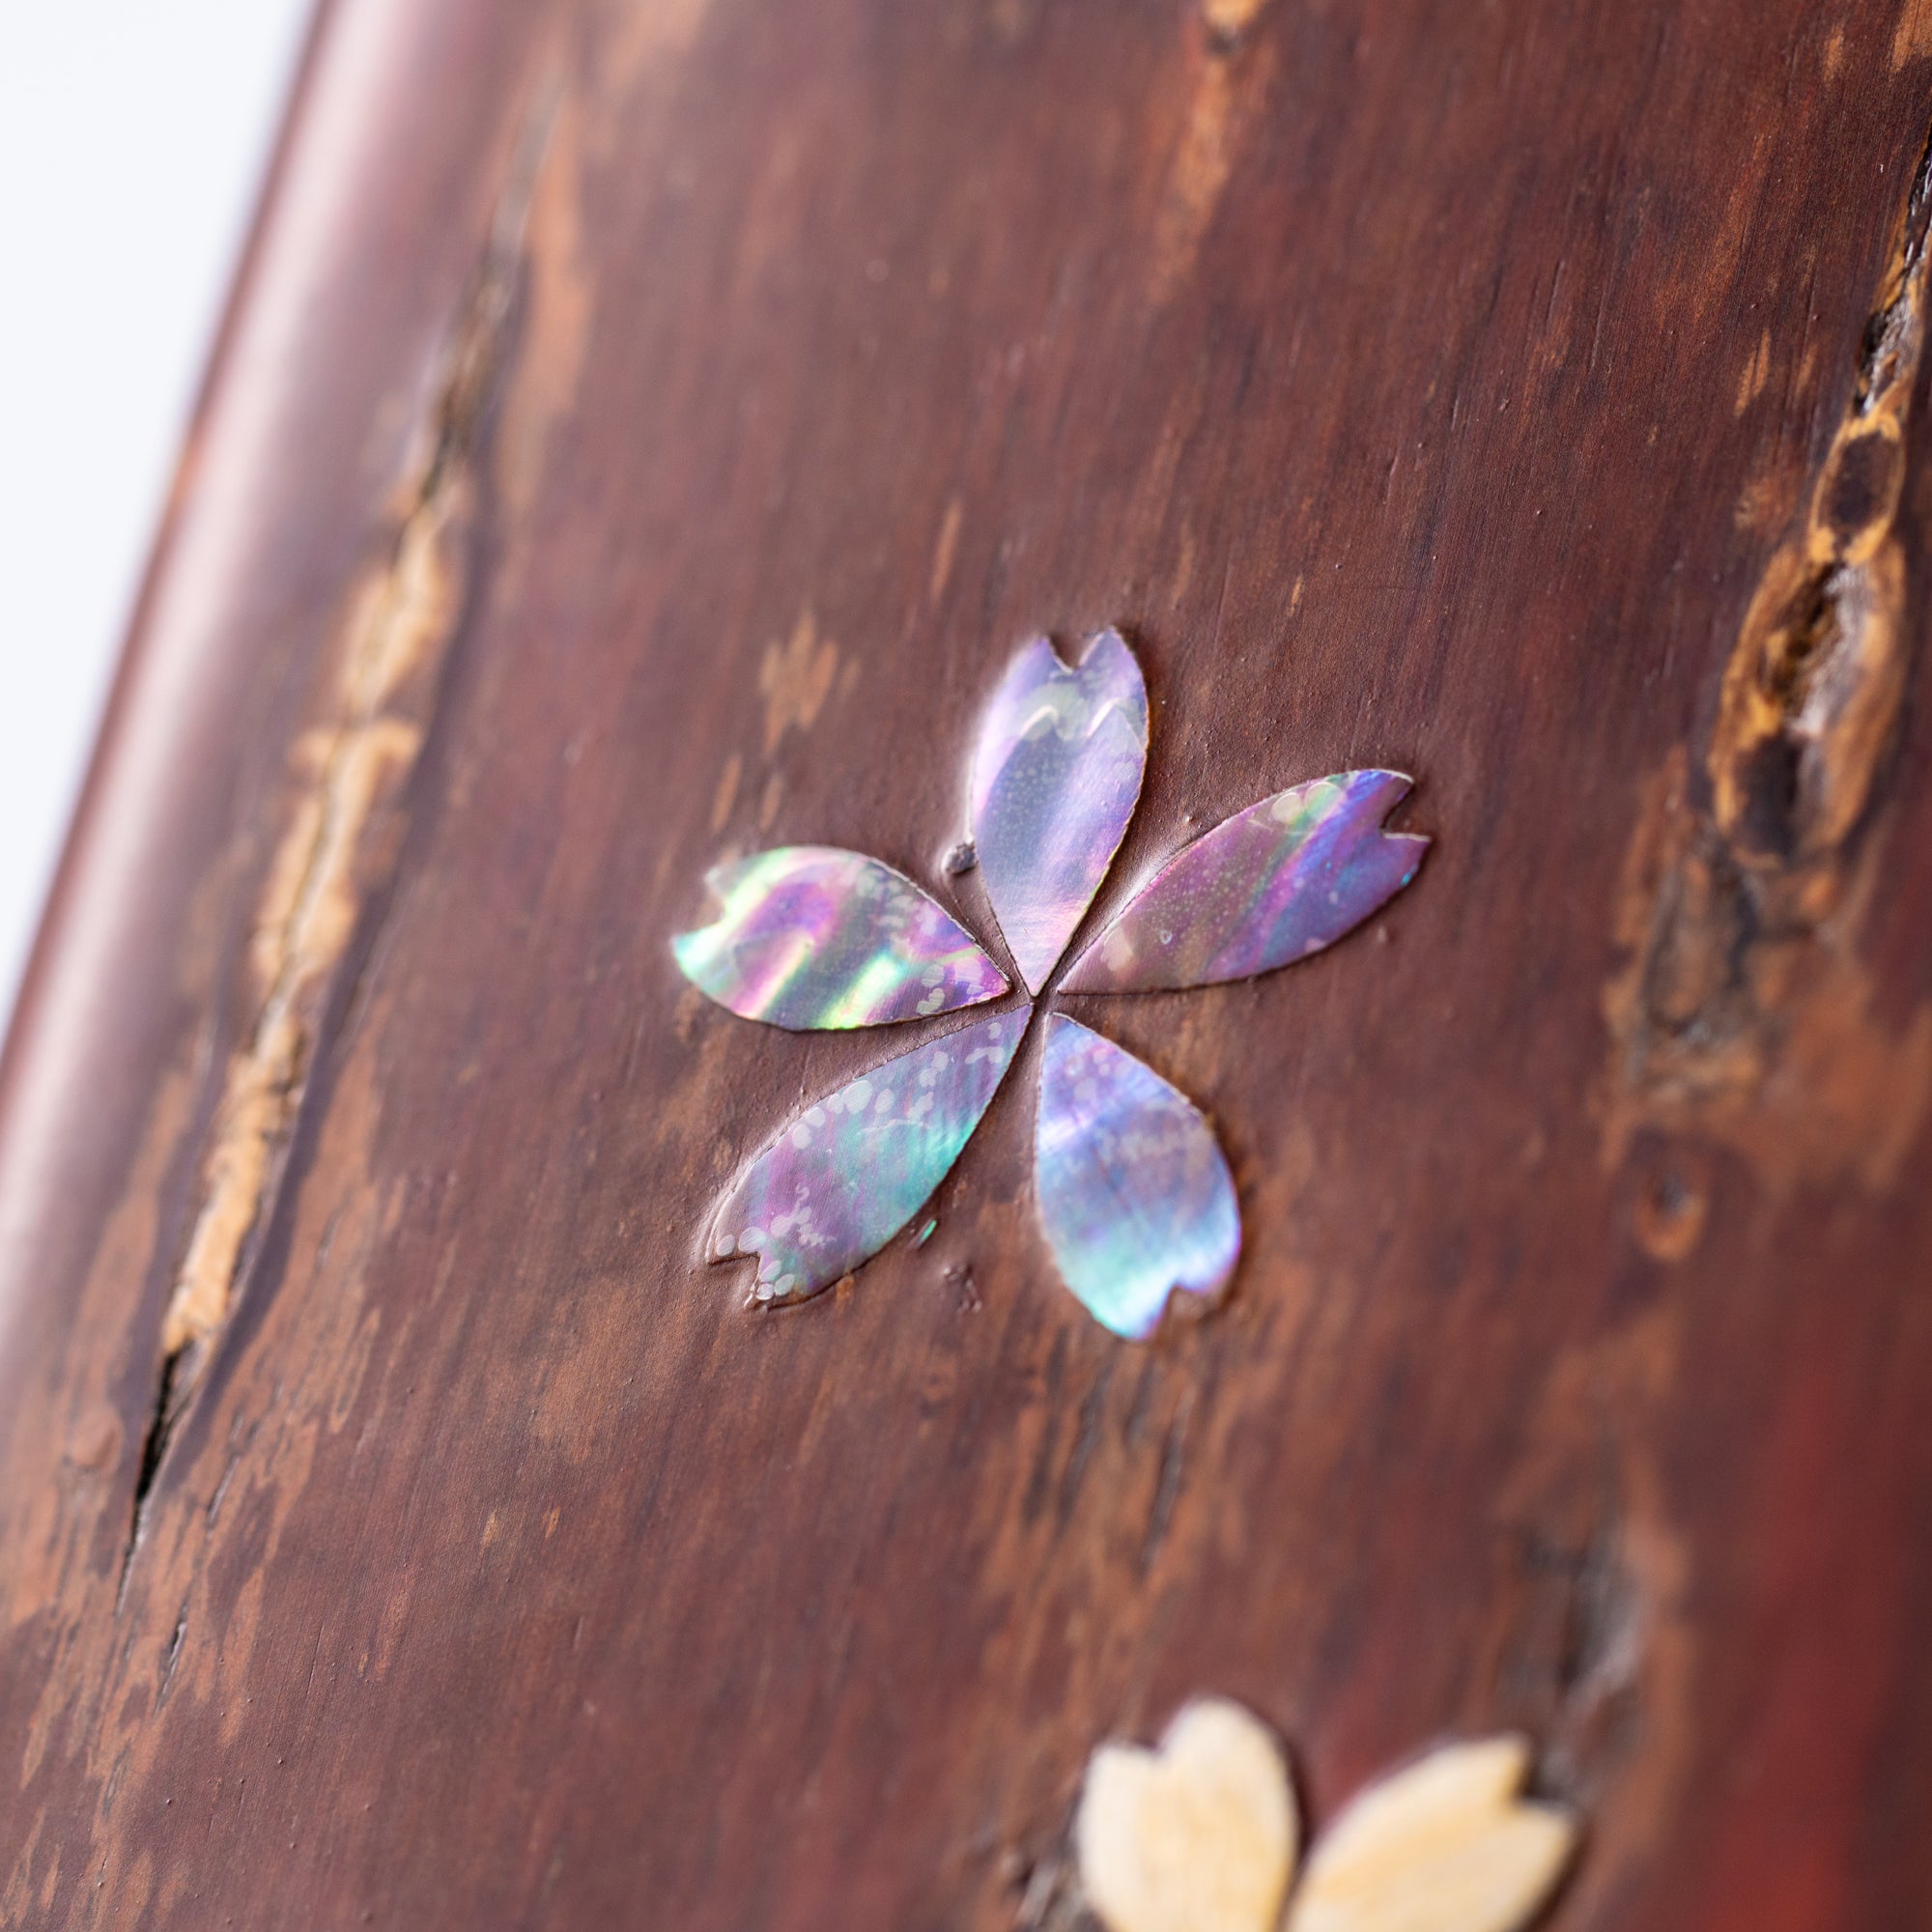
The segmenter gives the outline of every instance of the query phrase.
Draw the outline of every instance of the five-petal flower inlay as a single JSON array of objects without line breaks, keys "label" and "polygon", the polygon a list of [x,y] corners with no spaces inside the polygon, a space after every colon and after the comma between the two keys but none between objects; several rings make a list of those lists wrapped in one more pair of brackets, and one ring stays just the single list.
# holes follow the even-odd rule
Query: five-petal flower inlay
[{"label": "five-petal flower inlay", "polygon": [[[1029,1002],[944,1033],[858,1078],[792,1120],[742,1173],[716,1209],[706,1250],[712,1259],[756,1258],[756,1299],[790,1302],[819,1293],[873,1254],[906,1225],[951,1169],[995,1096],[1036,1009],[1107,873],[1139,800],[1148,745],[1148,701],[1140,668],[1119,633],[1106,631],[1069,667],[1043,637],[1019,652],[987,706],[970,774],[971,840],[999,929]],[[1234,1183],[1208,1122],[1184,1095],[1123,1048],[1057,1011],[1048,1018],[1035,1127],[1037,1205],[1048,1246],[1066,1287],[1112,1332],[1138,1340],[1153,1333],[1177,1293],[1211,1302],[1233,1276],[1241,1236]],[[1076,995],[1186,988],[1255,976],[1321,951],[1374,913],[1414,876],[1428,839],[1380,829],[1411,781],[1372,769],[1297,784],[1239,812],[1165,862],[1076,958],[1059,987]],[[781,847],[716,867],[709,877],[718,917],[672,942],[679,969],[707,996],[741,1016],[790,1029],[849,1029],[923,1018],[1000,998],[1010,982],[984,948],[917,884],[875,859],[831,847]]]}]

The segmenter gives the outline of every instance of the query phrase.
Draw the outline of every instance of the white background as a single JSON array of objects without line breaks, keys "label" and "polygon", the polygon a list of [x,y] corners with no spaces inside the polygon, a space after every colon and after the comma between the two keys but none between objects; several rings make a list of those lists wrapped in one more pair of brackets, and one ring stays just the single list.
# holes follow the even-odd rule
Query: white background
[{"label": "white background", "polygon": [[0,1027],[11,1010],[190,409],[273,140],[308,15],[308,0],[0,0]]}]

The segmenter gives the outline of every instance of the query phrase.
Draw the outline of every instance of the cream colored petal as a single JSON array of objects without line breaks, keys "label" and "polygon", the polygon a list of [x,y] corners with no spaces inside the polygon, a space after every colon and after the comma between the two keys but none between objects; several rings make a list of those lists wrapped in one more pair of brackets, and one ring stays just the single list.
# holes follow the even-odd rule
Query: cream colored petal
[{"label": "cream colored petal", "polygon": [[1124,1745],[1103,1745],[1090,1762],[1076,1825],[1076,1842],[1082,1885],[1089,1904],[1110,1932],[1274,1932],[1294,1861],[1297,1828],[1293,1795],[1283,1758],[1271,1733],[1241,1707],[1225,1699],[1191,1702],[1176,1717],[1156,1751]]},{"label": "cream colored petal", "polygon": [[1523,1740],[1504,1737],[1442,1749],[1373,1786],[1353,1802],[1316,1846],[1289,1917],[1288,1932],[1515,1932],[1544,1904],[1569,1861],[1576,1839],[1576,1821],[1560,1808],[1522,1801],[1519,1796],[1530,1761]]}]

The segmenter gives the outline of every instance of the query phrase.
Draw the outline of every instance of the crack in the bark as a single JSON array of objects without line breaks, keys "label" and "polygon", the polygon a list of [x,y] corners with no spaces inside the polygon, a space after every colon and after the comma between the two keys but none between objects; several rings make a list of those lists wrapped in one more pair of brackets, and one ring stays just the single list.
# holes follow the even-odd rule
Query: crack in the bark
[{"label": "crack in the bark", "polygon": [[1928,218],[1932,218],[1932,139],[1927,139],[1872,312],[1863,330],[1852,396],[1816,481],[1804,527],[1768,565],[1726,669],[1717,724],[1707,757],[1716,831],[1747,873],[1770,886],[1780,873],[1829,867],[1861,820],[1898,716],[1904,682],[1904,567],[1895,526],[1904,478],[1906,426],[1923,355],[1926,323]]},{"label": "crack in the bark", "polygon": [[[1811,490],[1803,525],[1768,562],[1724,668],[1716,721],[1702,759],[1709,805],[1698,804],[1688,753],[1662,774],[1636,830],[1617,931],[1632,957],[1605,996],[1615,1044],[1607,1113],[1612,1159],[1640,1126],[1710,1132],[1761,1155],[1779,1177],[1846,1161],[1886,1185],[1932,1091],[1932,1019],[1922,1015],[1905,1039],[1881,1038],[1852,941],[1869,880],[1856,849],[1899,726],[1908,674],[1905,556],[1896,526],[1907,469],[1907,424],[1923,365],[1932,260],[1932,135],[1927,135],[1859,347],[1851,395]],[[1767,1110],[1773,1072],[1796,1065],[1800,1077],[1784,1082],[1802,1118],[1776,1121]],[[1827,1068],[1833,1106],[1816,1105]]]},{"label": "crack in the bark", "polygon": [[442,666],[464,614],[479,490],[481,444],[511,352],[514,319],[525,275],[525,230],[553,109],[546,100],[529,115],[396,499],[393,532],[384,556],[348,600],[323,721],[295,746],[296,800],[256,905],[248,952],[258,997],[243,1039],[227,1067],[190,1213],[190,1231],[165,1304],[155,1396],[143,1442],[122,1566],[123,1593],[165,1451],[243,1292],[255,1237],[270,1217],[294,1128],[325,1044],[321,1033],[363,911],[381,893],[398,842],[393,835],[433,713]]}]

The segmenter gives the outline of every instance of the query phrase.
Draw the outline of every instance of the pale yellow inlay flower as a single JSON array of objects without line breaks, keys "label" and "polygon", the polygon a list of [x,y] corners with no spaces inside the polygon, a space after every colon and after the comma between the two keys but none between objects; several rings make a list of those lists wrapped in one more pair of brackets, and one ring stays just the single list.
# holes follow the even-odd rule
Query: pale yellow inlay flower
[{"label": "pale yellow inlay flower", "polygon": [[1288,1902],[1284,1932],[1516,1932],[1547,1902],[1574,1853],[1578,1827],[1569,1811],[1520,1797],[1531,1760],[1526,1741],[1507,1735],[1440,1748],[1360,1793],[1315,1845],[1291,1899],[1298,1834],[1294,1799],[1281,1750],[1268,1729],[1236,1703],[1211,1698],[1185,1706],[1156,1750],[1118,1743],[1101,1746],[1091,1762],[1076,1823],[1076,1850],[1086,1900],[1110,1932],[1276,1932]]}]

